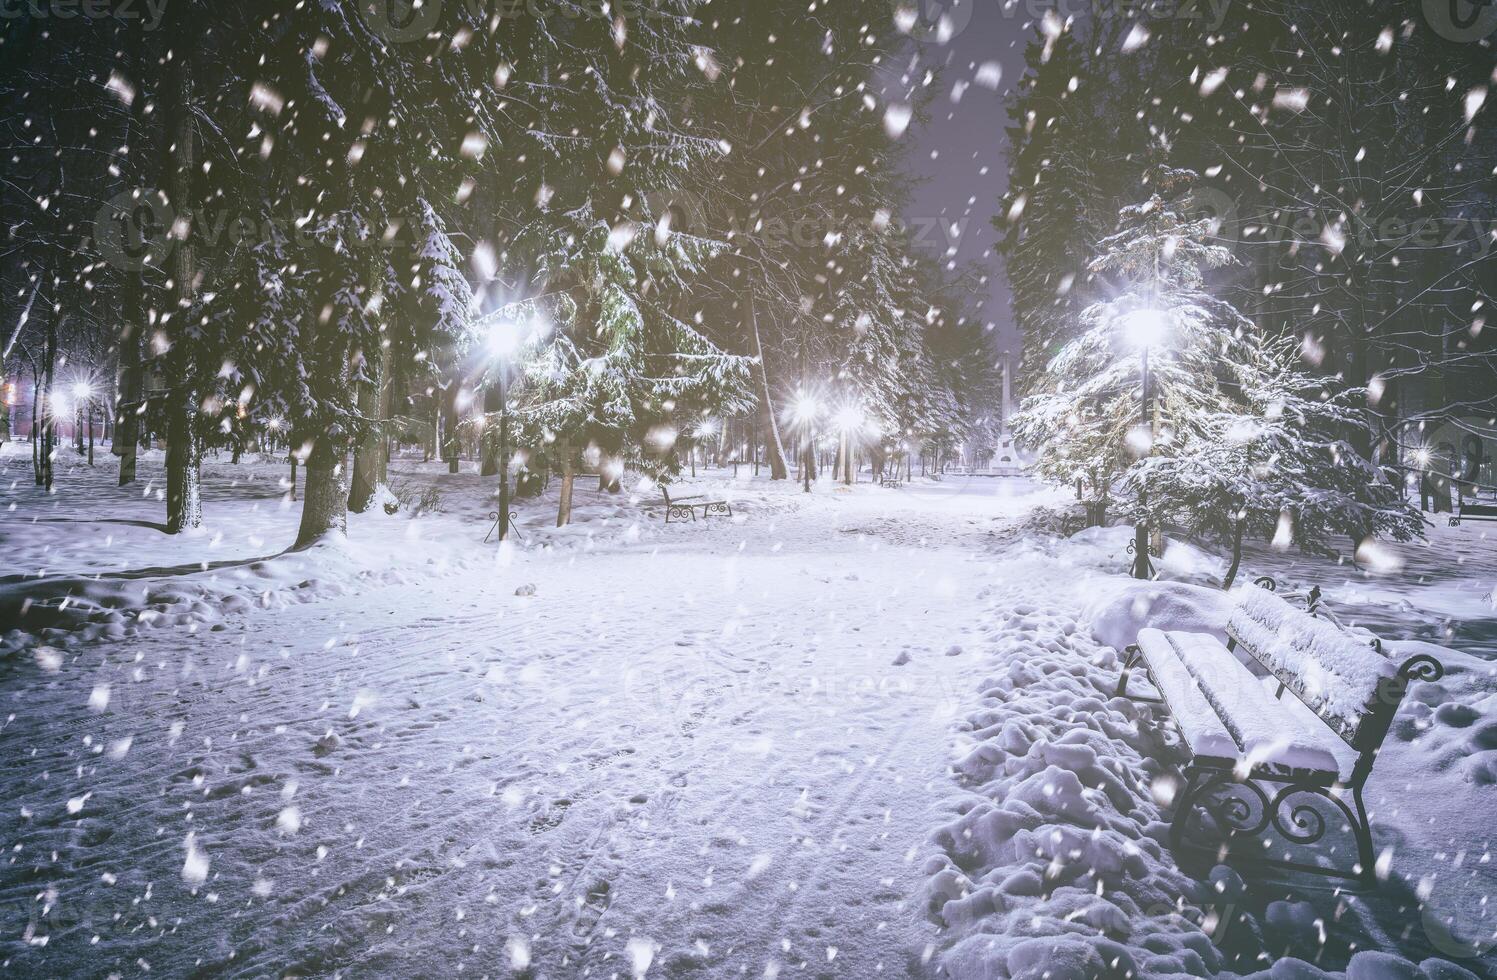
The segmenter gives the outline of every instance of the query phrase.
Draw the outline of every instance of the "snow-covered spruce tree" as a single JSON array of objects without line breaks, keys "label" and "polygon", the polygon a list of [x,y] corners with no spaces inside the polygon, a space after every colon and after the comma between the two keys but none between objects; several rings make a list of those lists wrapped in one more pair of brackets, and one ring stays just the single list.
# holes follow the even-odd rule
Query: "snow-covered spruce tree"
[{"label": "snow-covered spruce tree", "polygon": [[[1208,242],[1209,222],[1186,217],[1194,173],[1160,166],[1150,172],[1150,201],[1122,209],[1119,231],[1105,239],[1091,268],[1116,277],[1123,295],[1082,312],[1082,332],[1051,361],[1041,391],[1025,401],[1014,428],[1041,453],[1038,465],[1044,475],[1062,482],[1090,479],[1099,513],[1115,483],[1138,500],[1140,520],[1169,520],[1230,539],[1237,559],[1244,533],[1276,533],[1282,519],[1294,523],[1293,539],[1305,548],[1324,549],[1331,534],[1346,533],[1358,540],[1384,533],[1406,540],[1421,524],[1352,444],[1365,420],[1348,405],[1356,392],[1334,392],[1294,367],[1292,345],[1267,342],[1237,309],[1205,292],[1204,271],[1228,262],[1225,250]],[[1144,427],[1143,360],[1149,356],[1149,425]],[[1138,337],[1141,326],[1164,331],[1162,337]]]},{"label": "snow-covered spruce tree", "polygon": [[[466,305],[469,292],[442,218],[427,201],[451,197],[471,91],[446,63],[433,66],[418,46],[390,45],[365,25],[354,5],[329,1],[244,28],[253,65],[240,65],[214,123],[237,138],[232,165],[213,169],[259,234],[205,270],[220,339],[231,343],[219,401],[262,429],[273,420],[288,428],[294,456],[307,464],[300,546],[344,528],[349,498],[366,503],[383,466],[382,436],[388,423],[387,378],[427,381],[441,337],[468,331],[469,319],[449,312]],[[354,452],[354,487],[349,487],[349,451]]]},{"label": "snow-covered spruce tree", "polygon": [[649,229],[612,228],[583,207],[567,214],[572,230],[559,229],[549,220],[550,248],[535,248],[542,281],[575,286],[549,290],[550,298],[519,304],[504,313],[518,323],[534,324],[520,390],[514,394],[514,422],[520,442],[539,450],[558,442],[587,450],[612,486],[623,463],[632,463],[665,475],[680,468],[673,434],[687,431],[705,414],[741,411],[751,405],[750,358],[723,352],[694,325],[661,306],[661,296],[681,291],[713,244],[684,235],[657,235]]},{"label": "snow-covered spruce tree", "polygon": [[410,346],[428,352],[418,363],[430,366],[425,378],[438,387],[447,416],[442,453],[453,473],[457,471],[460,435],[456,400],[466,384],[466,360],[474,345],[475,295],[463,271],[464,260],[448,231],[446,224],[427,200],[420,200],[409,289],[410,295],[404,306],[411,328]]},{"label": "snow-covered spruce tree", "polygon": [[1305,552],[1331,554],[1333,536],[1346,536],[1358,544],[1383,535],[1404,542],[1422,533],[1423,519],[1348,438],[1366,426],[1365,390],[1345,388],[1333,379],[1316,378],[1297,370],[1298,345],[1290,341],[1264,341],[1249,333],[1234,349],[1237,360],[1225,362],[1218,403],[1193,419],[1188,428],[1128,472],[1127,489],[1135,493],[1147,487],[1146,509],[1151,525],[1173,524],[1193,535],[1209,535],[1230,543],[1231,561],[1223,586],[1230,589],[1239,572],[1245,535],[1270,540],[1280,549],[1295,545]]},{"label": "snow-covered spruce tree", "polygon": [[1205,293],[1203,271],[1230,263],[1230,252],[1210,243],[1210,221],[1190,218],[1186,196],[1195,174],[1156,165],[1145,178],[1152,192],[1147,201],[1122,208],[1117,231],[1101,241],[1088,269],[1115,282],[1118,297],[1088,306],[1080,314],[1076,335],[1050,361],[1012,422],[1017,436],[1038,451],[1037,472],[1058,483],[1083,485],[1099,521],[1105,513],[1112,486],[1148,447],[1138,440],[1143,410],[1143,366],[1147,348],[1135,341],[1138,325],[1168,323],[1168,357],[1158,350],[1151,364],[1151,386],[1158,438],[1167,439],[1178,420],[1191,418],[1211,404],[1216,392],[1217,366],[1240,340],[1243,318],[1229,305]]}]

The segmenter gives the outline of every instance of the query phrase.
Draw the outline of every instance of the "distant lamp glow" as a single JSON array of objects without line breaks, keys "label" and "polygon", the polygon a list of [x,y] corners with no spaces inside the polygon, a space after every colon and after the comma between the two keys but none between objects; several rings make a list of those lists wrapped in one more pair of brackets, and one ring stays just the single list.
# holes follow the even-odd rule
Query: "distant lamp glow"
[{"label": "distant lamp glow", "polygon": [[1431,455],[1428,449],[1422,447],[1414,452],[1415,463],[1422,468],[1428,466],[1431,460]]},{"label": "distant lamp glow", "polygon": [[791,411],[792,419],[798,424],[807,425],[814,421],[821,413],[821,407],[815,396],[800,393],[792,404]]},{"label": "distant lamp glow", "polygon": [[72,387],[72,392],[76,400],[83,401],[89,399],[92,393],[91,385],[83,381],[75,383]]},{"label": "distant lamp glow", "polygon": [[1132,312],[1123,318],[1122,326],[1124,337],[1134,348],[1145,349],[1160,346],[1168,336],[1169,328],[1169,320],[1166,314],[1156,309],[1143,309]]},{"label": "distant lamp glow", "polygon": [[866,416],[862,409],[855,405],[846,405],[838,410],[833,419],[838,430],[844,433],[851,433],[859,431],[865,426],[867,421]]}]

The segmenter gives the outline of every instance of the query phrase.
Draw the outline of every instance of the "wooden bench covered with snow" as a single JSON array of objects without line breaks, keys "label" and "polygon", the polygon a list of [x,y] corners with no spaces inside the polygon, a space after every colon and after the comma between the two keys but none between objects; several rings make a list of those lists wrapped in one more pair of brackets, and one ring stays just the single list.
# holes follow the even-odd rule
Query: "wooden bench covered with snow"
[{"label": "wooden bench covered with snow", "polygon": [[[1438,680],[1444,673],[1441,663],[1422,653],[1399,664],[1385,656],[1377,639],[1355,635],[1294,606],[1265,587],[1244,587],[1226,623],[1227,646],[1210,634],[1144,629],[1130,646],[1116,693],[1134,700],[1162,704],[1172,717],[1190,755],[1171,828],[1172,847],[1200,846],[1192,825],[1209,832],[1208,817],[1231,855],[1237,839],[1255,839],[1259,847],[1246,849],[1250,863],[1375,883],[1375,852],[1361,792],[1411,680]],[[1341,860],[1334,846],[1313,864],[1292,860],[1289,848],[1318,844],[1334,826],[1325,813],[1343,818],[1357,845],[1356,862]],[[1128,694],[1131,672],[1142,669],[1159,697]],[[1269,676],[1261,679],[1233,653],[1234,648],[1250,656]]]}]

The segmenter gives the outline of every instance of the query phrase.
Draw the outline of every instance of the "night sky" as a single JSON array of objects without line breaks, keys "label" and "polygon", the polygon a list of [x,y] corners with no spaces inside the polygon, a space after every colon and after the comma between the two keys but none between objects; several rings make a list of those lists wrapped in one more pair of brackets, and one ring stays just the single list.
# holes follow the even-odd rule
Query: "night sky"
[{"label": "night sky", "polygon": [[[1005,95],[1021,74],[1024,43],[1037,32],[1032,14],[1041,11],[1038,0],[1020,3],[1009,0],[921,0],[921,21],[913,31],[919,38],[922,67],[943,67],[939,93],[931,104],[929,124],[912,128],[905,138],[913,141],[910,160],[921,180],[905,213],[914,230],[926,229],[924,238],[939,252],[951,244],[950,225],[958,223],[956,263],[979,262],[990,276],[985,295],[976,296],[982,321],[994,324],[995,350],[1018,350],[1018,334],[1012,322],[1007,287],[993,249],[997,236],[991,222],[1007,185]],[[943,44],[933,27],[943,15],[949,20],[950,35]],[[993,62],[1002,68],[996,90],[991,87],[991,69],[979,71]],[[945,231],[933,226],[939,218]]]}]

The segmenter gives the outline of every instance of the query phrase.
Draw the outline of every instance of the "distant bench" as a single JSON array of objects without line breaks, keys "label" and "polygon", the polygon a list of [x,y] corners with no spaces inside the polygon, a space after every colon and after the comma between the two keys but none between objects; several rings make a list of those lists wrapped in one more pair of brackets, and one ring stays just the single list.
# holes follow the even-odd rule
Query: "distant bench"
[{"label": "distant bench", "polygon": [[665,523],[670,523],[673,516],[678,520],[697,521],[697,509],[701,510],[703,519],[712,514],[732,515],[731,505],[725,500],[708,500],[702,495],[672,498],[665,485],[661,483],[660,487],[665,505]]},{"label": "distant bench", "polygon": [[[1167,707],[1190,754],[1170,831],[1171,848],[1182,850],[1197,810],[1212,818],[1231,844],[1236,838],[1261,836],[1271,828],[1291,845],[1316,845],[1329,829],[1325,815],[1313,803],[1325,799],[1341,814],[1356,839],[1358,860],[1351,870],[1270,857],[1272,843],[1265,837],[1251,863],[1375,883],[1375,852],[1361,792],[1411,680],[1439,680],[1445,669],[1436,659],[1421,653],[1398,664],[1383,655],[1380,640],[1360,638],[1256,585],[1243,589],[1226,623],[1227,646],[1210,634],[1143,629],[1127,653],[1116,695]],[[1279,683],[1272,697],[1259,678],[1232,654],[1234,648],[1246,652]],[[1140,667],[1160,697],[1129,695],[1127,688],[1132,670]],[[1357,753],[1349,773],[1343,774],[1336,753],[1347,745]],[[1310,710],[1313,720],[1281,699],[1287,689]]]},{"label": "distant bench", "polygon": [[1449,526],[1454,527],[1468,520],[1483,521],[1497,521],[1497,503],[1483,503],[1462,501],[1457,512],[1449,518]]}]

